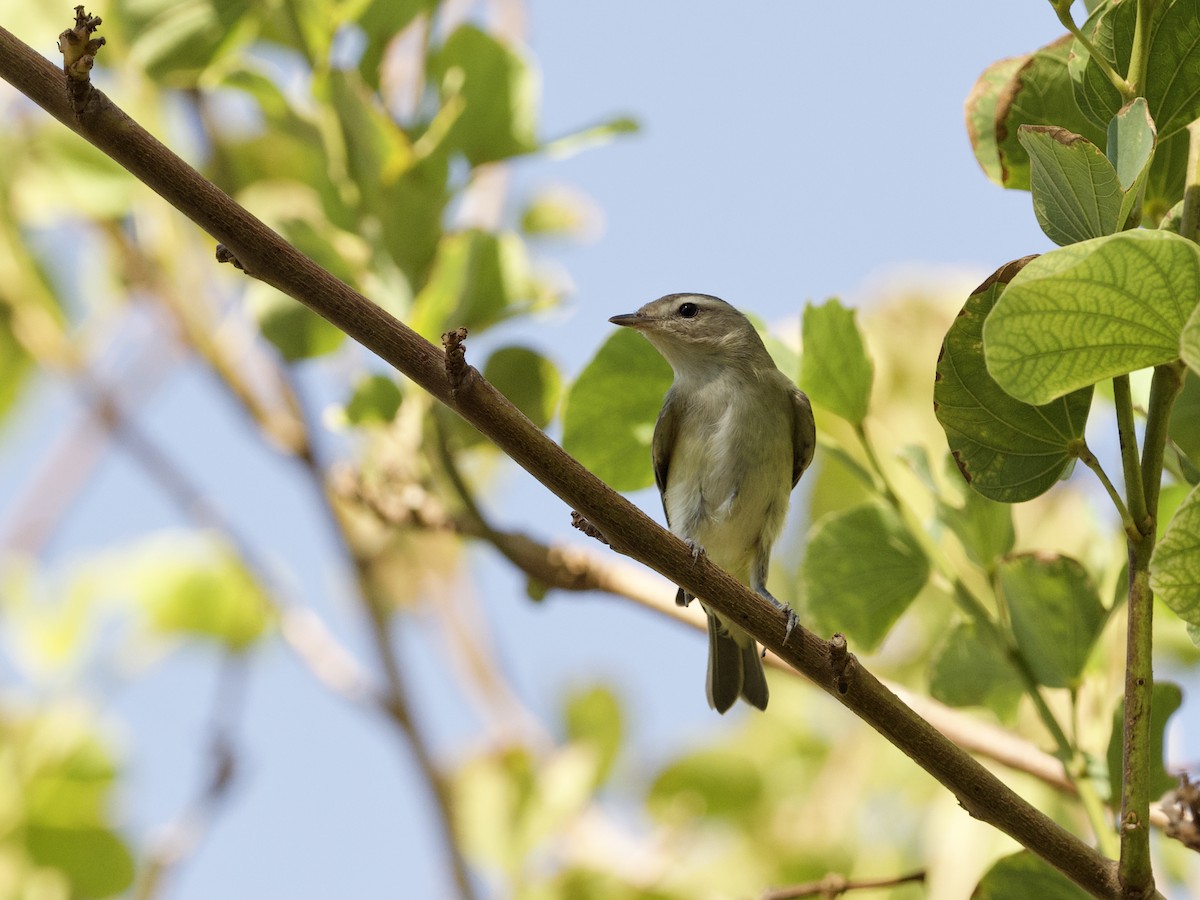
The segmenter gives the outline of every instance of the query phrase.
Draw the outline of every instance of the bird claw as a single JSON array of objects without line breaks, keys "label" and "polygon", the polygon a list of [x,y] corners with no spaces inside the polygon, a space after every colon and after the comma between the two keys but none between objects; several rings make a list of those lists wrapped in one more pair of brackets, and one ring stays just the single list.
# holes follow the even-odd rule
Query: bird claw
[{"label": "bird claw", "polygon": [[786,644],[798,624],[798,618],[794,610],[789,606],[779,601],[763,586],[760,586],[755,589],[757,593],[777,608],[786,614],[786,623],[783,643]]},{"label": "bird claw", "polygon": [[786,617],[787,617],[784,637],[782,642],[786,645],[790,637],[798,624],[798,618],[795,612],[790,607],[786,609]]},{"label": "bird claw", "polygon": [[705,552],[703,547],[690,539],[684,539],[684,543],[688,546],[691,551],[693,566]]}]

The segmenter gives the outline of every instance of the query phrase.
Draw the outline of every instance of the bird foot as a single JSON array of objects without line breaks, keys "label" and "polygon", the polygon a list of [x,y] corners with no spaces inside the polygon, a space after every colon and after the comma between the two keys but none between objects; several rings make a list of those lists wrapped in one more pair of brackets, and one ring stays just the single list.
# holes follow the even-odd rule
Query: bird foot
[{"label": "bird foot", "polygon": [[783,643],[786,644],[798,624],[798,617],[791,607],[779,601],[763,586],[755,587],[757,593],[777,608],[785,613],[787,618]]}]

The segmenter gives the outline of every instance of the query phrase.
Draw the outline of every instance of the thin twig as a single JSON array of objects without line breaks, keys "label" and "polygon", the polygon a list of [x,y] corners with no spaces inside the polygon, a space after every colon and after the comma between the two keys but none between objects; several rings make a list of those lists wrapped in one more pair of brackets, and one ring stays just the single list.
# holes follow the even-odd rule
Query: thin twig
[{"label": "thin twig", "polygon": [[925,883],[926,872],[922,870],[904,875],[871,879],[851,879],[841,874],[830,874],[818,881],[772,889],[764,892],[761,896],[761,900],[801,900],[801,898],[818,897],[822,900],[833,900],[851,891],[889,888],[911,883]]}]

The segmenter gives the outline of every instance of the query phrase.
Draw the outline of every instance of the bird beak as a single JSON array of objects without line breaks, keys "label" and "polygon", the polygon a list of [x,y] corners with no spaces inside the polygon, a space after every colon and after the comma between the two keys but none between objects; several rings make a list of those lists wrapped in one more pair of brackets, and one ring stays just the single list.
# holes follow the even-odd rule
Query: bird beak
[{"label": "bird beak", "polygon": [[613,324],[621,326],[632,327],[636,328],[645,323],[643,319],[638,313],[632,313],[613,316],[608,320]]}]

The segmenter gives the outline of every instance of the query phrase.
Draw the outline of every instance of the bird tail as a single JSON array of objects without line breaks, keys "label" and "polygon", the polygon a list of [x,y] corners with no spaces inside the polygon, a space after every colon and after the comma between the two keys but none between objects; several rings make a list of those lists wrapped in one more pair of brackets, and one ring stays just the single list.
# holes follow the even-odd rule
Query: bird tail
[{"label": "bird tail", "polygon": [[709,654],[706,689],[709,705],[723,715],[740,696],[757,709],[765,710],[768,700],[768,690],[761,658],[755,641],[741,629],[724,623],[712,611],[708,611]]}]

